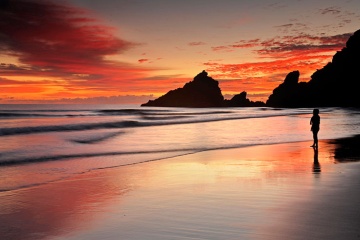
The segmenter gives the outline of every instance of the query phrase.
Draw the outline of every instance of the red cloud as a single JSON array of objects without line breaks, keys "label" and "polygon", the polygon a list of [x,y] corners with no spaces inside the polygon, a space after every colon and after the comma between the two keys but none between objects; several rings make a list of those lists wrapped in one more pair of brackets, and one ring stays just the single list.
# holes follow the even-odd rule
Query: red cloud
[{"label": "red cloud", "polygon": [[[212,76],[218,79],[225,79],[220,82],[223,92],[234,92],[234,88],[238,92],[246,90],[251,95],[262,96],[267,93],[267,95],[284,80],[285,75],[289,72],[295,70],[300,70],[301,74],[301,81],[305,81],[309,79],[311,73],[320,68],[330,61],[333,54],[337,51],[344,47],[347,39],[352,35],[349,33],[332,36],[315,36],[304,34],[300,34],[293,36],[283,36],[261,41],[258,39],[244,41],[240,41],[230,45],[214,47],[213,51],[233,51],[237,48],[254,48],[253,52],[264,59],[271,59],[267,61],[264,60],[256,62],[233,64],[225,64],[213,62],[204,63],[207,71],[212,72]],[[265,99],[259,99],[264,101]]]},{"label": "red cloud", "polygon": [[141,63],[148,62],[150,60],[148,59],[139,59],[138,62]]},{"label": "red cloud", "polygon": [[[317,54],[326,53],[330,51],[334,52],[344,47],[347,40],[353,33],[346,33],[342,34],[333,36],[314,36],[307,34],[300,34],[293,36],[287,36],[277,37],[270,39],[260,41],[260,39],[244,40],[239,41],[229,45],[212,47],[212,51],[225,51],[230,52],[236,49],[241,48],[258,48],[253,51],[260,55],[277,58],[290,57],[294,55]],[[294,24],[290,24],[287,26],[291,26]]]},{"label": "red cloud", "polygon": [[191,42],[187,44],[190,46],[197,46],[206,45],[206,43],[204,42]]},{"label": "red cloud", "polygon": [[271,75],[275,73],[286,73],[290,71],[294,70],[294,68],[298,69],[302,69],[306,71],[319,68],[324,65],[324,61],[329,60],[329,56],[323,55],[316,56],[296,56],[291,58],[274,60],[275,61],[267,61],[247,63],[235,64],[223,64],[211,62],[205,63],[203,64],[207,67],[207,71],[217,73],[217,76],[221,78],[236,79],[240,79],[259,75],[263,76],[267,75]]},{"label": "red cloud", "polygon": [[106,56],[119,54],[135,46],[136,44],[123,40],[114,35],[113,28],[99,23],[95,18],[89,17],[90,13],[82,9],[56,2],[41,0],[18,0],[16,1],[8,1],[0,6],[0,53],[17,57],[20,66],[4,64],[0,65],[0,74],[7,76],[26,76],[59,77],[68,83],[62,83],[62,87],[68,87],[73,84],[79,88],[86,89],[109,89],[114,91],[128,82],[121,81],[130,79],[145,76],[145,72],[150,70],[137,68],[128,64],[107,60]]},{"label": "red cloud", "polygon": [[329,8],[321,9],[320,8],[319,12],[324,15],[327,14],[337,15],[341,13],[341,11],[339,7],[327,7]]},{"label": "red cloud", "polygon": [[71,62],[73,64],[94,63],[103,60],[104,56],[118,53],[132,46],[132,44],[123,40],[119,39],[112,35],[111,28],[94,24],[95,20],[90,18],[82,17],[76,17],[86,14],[82,10],[63,5],[52,3],[48,1],[21,1],[11,2],[2,12],[0,18],[1,23],[0,28],[2,34],[1,41],[3,51],[10,52],[19,57],[21,62],[33,65],[44,66],[52,66],[61,67],[65,63]]},{"label": "red cloud", "polygon": [[222,51],[231,52],[235,50],[233,49],[244,48],[251,48],[256,47],[260,45],[260,39],[254,39],[250,40],[241,40],[230,45],[220,46],[212,47],[212,50],[215,51]]},{"label": "red cloud", "polygon": [[342,34],[333,36],[312,36],[307,34],[303,34],[295,36],[287,36],[270,39],[265,41],[261,42],[260,46],[263,48],[255,51],[259,54],[277,58],[280,57],[288,57],[296,55],[319,54],[323,54],[339,50],[344,47],[347,40],[352,34],[351,33]]},{"label": "red cloud", "polygon": [[257,97],[251,100],[257,100],[266,101],[266,98],[260,96],[270,95],[273,89],[282,83],[287,73],[294,70],[298,70],[302,73],[301,77],[301,81],[304,81],[308,80],[310,74],[323,66],[332,58],[327,55],[314,55],[310,56],[305,54],[306,55],[296,55],[290,58],[276,59],[277,60],[235,64],[225,64],[212,62],[204,63],[207,71],[212,73],[212,77],[216,79],[228,79],[220,81],[220,85],[223,92],[237,92],[246,91],[250,96],[255,96]]}]

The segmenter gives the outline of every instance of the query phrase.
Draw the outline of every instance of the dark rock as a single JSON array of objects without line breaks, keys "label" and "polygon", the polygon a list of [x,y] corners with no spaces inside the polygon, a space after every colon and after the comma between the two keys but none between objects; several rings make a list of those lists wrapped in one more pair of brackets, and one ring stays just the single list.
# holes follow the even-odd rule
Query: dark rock
[{"label": "dark rock", "polygon": [[261,107],[265,106],[265,103],[263,102],[258,101],[256,102],[250,101],[250,100],[246,98],[247,93],[244,91],[239,94],[235,95],[231,100],[225,100],[225,106],[230,107]]},{"label": "dark rock", "polygon": [[333,57],[332,62],[329,63],[321,69],[316,71],[311,77],[310,82],[298,82],[299,72],[297,71],[290,73],[286,78],[284,82],[274,89],[273,94],[269,96],[266,105],[270,107],[360,107],[360,95],[358,89],[358,83],[360,79],[360,30],[358,30],[350,37],[346,44],[346,47],[336,53]]},{"label": "dark rock", "polygon": [[[267,107],[360,107],[360,94],[358,86],[360,79],[360,30],[357,30],[348,40],[345,47],[334,55],[332,61],[312,74],[310,82],[299,82],[299,71],[290,72],[286,77],[283,83],[273,90],[266,103]],[[253,102],[246,98],[246,91],[236,95],[230,100],[225,100],[218,85],[218,81],[208,77],[207,73],[204,71],[195,77],[193,81],[185,84],[184,87],[173,90],[158,98],[141,105],[145,106],[178,107],[260,107],[266,105],[262,102]]]},{"label": "dark rock", "polygon": [[292,106],[299,104],[295,102],[299,96],[299,84],[298,84],[300,73],[299,71],[293,71],[288,74],[285,79],[283,83],[273,90],[273,92],[269,97],[266,103],[268,106],[277,107],[294,107]]},{"label": "dark rock", "polygon": [[183,88],[172,90],[157,99],[148,101],[147,103],[140,105],[143,106],[172,107],[261,107],[265,106],[265,102],[253,102],[246,98],[246,92],[243,92],[234,96],[231,100],[225,100],[218,85],[218,81],[215,80],[208,76],[207,72],[203,71],[195,77],[193,81],[185,84]]},{"label": "dark rock", "polygon": [[217,81],[208,76],[207,72],[204,71],[199,74],[190,82],[185,84],[184,87],[169,91],[169,92],[155,100],[151,100],[147,103],[140,105],[143,106],[173,107],[224,107],[224,98],[218,85],[218,81]]}]

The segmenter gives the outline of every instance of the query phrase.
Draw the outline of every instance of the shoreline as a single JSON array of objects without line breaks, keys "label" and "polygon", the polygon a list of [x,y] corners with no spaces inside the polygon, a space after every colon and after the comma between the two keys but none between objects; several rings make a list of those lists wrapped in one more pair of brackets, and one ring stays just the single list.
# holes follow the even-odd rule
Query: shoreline
[{"label": "shoreline", "polygon": [[[356,207],[360,196],[359,151],[355,150],[360,137],[338,140],[320,140],[318,154],[310,147],[311,141],[253,146],[241,148],[212,150],[174,157],[169,159],[94,171],[82,174],[60,181],[21,190],[0,193],[0,221],[4,223],[0,228],[0,235],[6,239],[166,239],[341,239],[359,239],[360,233],[357,224],[360,220],[360,211]],[[348,145],[356,147],[349,151]]]}]

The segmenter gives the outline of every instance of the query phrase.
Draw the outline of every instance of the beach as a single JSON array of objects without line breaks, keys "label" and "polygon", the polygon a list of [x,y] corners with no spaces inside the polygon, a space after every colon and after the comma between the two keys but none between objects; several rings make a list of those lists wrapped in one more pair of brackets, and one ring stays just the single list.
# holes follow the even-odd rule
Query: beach
[{"label": "beach", "polygon": [[358,151],[345,147],[351,142],[356,147],[359,138],[348,138],[345,145],[335,140],[320,140],[318,152],[309,147],[312,143],[308,141],[253,146],[229,149],[210,150],[143,163],[91,171],[61,180],[37,186],[0,193],[0,229],[1,239],[77,239],[255,239],[360,239],[360,209],[357,205],[360,194],[360,165]]},{"label": "beach", "polygon": [[360,0],[334,1],[145,1],[28,0],[24,1],[0,0],[0,240],[344,240],[360,240],[360,97],[357,84],[360,61]]}]

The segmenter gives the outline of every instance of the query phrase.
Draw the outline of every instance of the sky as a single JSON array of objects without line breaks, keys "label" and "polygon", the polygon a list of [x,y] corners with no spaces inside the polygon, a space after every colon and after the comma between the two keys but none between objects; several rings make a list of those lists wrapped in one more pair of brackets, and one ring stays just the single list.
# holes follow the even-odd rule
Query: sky
[{"label": "sky", "polygon": [[140,104],[160,96],[173,89],[179,88],[191,80],[201,71],[206,70],[211,77],[218,81],[223,94],[227,99],[243,91],[247,91],[247,97],[253,101],[266,101],[273,89],[282,83],[288,73],[295,70],[300,70],[300,81],[309,81],[312,73],[326,65],[335,53],[345,47],[347,39],[360,27],[360,1],[356,0],[184,0],[116,0],[70,0],[66,1],[40,0],[0,0],[0,104],[11,103],[109,103]]}]

